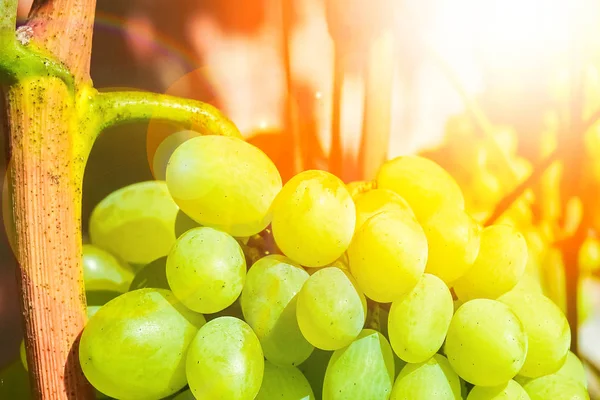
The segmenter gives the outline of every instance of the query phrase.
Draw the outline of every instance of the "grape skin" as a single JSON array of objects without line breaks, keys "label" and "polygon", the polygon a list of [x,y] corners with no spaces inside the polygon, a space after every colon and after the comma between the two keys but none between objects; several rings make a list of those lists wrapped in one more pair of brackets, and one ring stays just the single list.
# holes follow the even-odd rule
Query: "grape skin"
[{"label": "grape skin", "polygon": [[518,291],[511,291],[502,296],[498,300],[509,306],[522,322],[526,333],[529,339],[529,345],[526,360],[518,374],[528,377],[533,378],[553,373],[559,370],[566,360],[570,345],[571,335],[568,321],[558,306],[549,299],[541,294]]},{"label": "grape skin", "polygon": [[225,233],[209,227],[199,227],[188,231],[179,238],[167,258],[166,274],[169,285],[177,298],[186,306],[192,310],[203,313],[213,313],[223,310],[234,302],[241,293],[246,277],[246,262],[242,249],[234,238]]},{"label": "grape skin", "polygon": [[282,186],[281,178],[277,169],[271,160],[259,149],[238,138],[209,135],[188,139],[174,151],[167,166],[166,177],[168,188],[175,201],[184,212],[201,225],[213,227],[235,236],[251,236],[265,229],[271,220],[270,205]]},{"label": "grape skin", "polygon": [[528,394],[531,400],[545,400],[550,399],[563,400],[589,400],[589,395],[586,389],[576,381],[567,377],[554,374],[552,374],[530,380],[523,385],[523,387]]},{"label": "grape skin", "polygon": [[452,369],[446,358],[439,354],[435,354],[432,358],[425,362],[414,364],[406,364],[396,379],[392,391],[390,400],[461,400],[461,390],[459,377]]},{"label": "grape skin", "polygon": [[201,314],[193,313],[181,305],[170,291],[159,289],[140,289],[120,296],[101,307],[88,322],[81,337],[79,352],[79,357],[83,372],[95,388],[111,397],[126,399],[157,399],[171,395],[186,385],[185,364],[186,352],[198,330],[206,321]]},{"label": "grape skin", "polygon": [[414,289],[399,299],[392,303],[389,315],[388,331],[391,344],[394,351],[402,360],[412,363],[419,363],[428,360],[439,350],[443,343],[454,311],[452,296],[448,288],[441,279],[429,274],[425,274]]},{"label": "grape skin", "polygon": [[345,272],[335,267],[328,267],[318,271],[307,280],[298,295],[296,314],[300,329],[305,338],[315,347],[325,350],[335,350],[348,345],[359,335],[364,325],[366,314],[366,300],[361,292],[357,288],[351,276]]},{"label": "grape skin", "polygon": [[85,244],[82,249],[82,262],[84,277],[84,282],[86,291],[111,291],[121,293],[127,292],[134,277],[133,272],[127,268],[111,254],[93,245]]},{"label": "grape skin", "polygon": [[503,385],[490,387],[479,386],[475,386],[468,395],[467,400],[530,400],[529,396],[525,390],[518,383],[512,380]]},{"label": "grape skin", "polygon": [[265,360],[264,374],[260,390],[255,400],[270,400],[274,399],[283,400],[314,400],[315,398],[311,387],[309,383],[302,373],[295,367],[284,367],[278,366]]},{"label": "grape skin", "polygon": [[175,241],[175,233],[174,229],[176,217],[179,208],[170,195],[165,182],[157,181],[149,181],[130,185],[113,192],[96,205],[91,215],[89,227],[92,244],[108,251],[129,263],[138,264],[146,264],[167,255]]},{"label": "grape skin", "polygon": [[486,386],[495,386],[506,383],[516,375],[523,365],[528,349],[528,339],[523,325],[515,313],[506,305],[498,301],[486,299],[477,299],[466,302],[458,308],[451,321],[448,331],[444,349],[450,363],[461,378],[475,385]]},{"label": "grape skin", "polygon": [[259,340],[250,327],[243,320],[226,316],[217,318],[209,322],[200,329],[190,345],[187,355],[186,366],[186,374],[190,388],[194,396],[199,399],[221,399],[252,400],[258,394],[264,374],[264,360]]},{"label": "grape skin", "polygon": [[273,216],[272,227],[275,240],[282,252],[289,258],[302,265],[309,267],[317,267],[324,266],[333,262],[343,254],[349,246],[355,227],[356,216],[354,203],[347,189],[341,180],[328,172],[311,170],[302,172],[287,182],[273,203]]},{"label": "grape skin", "polygon": [[298,365],[309,357],[314,348],[302,335],[296,317],[296,296],[309,276],[305,270],[282,255],[269,255],[258,260],[249,270],[241,297],[241,305],[245,320],[253,329],[260,341],[266,358],[273,363],[284,366]]},{"label": "grape skin", "polygon": [[368,219],[379,212],[386,211],[392,211],[405,212],[414,217],[414,214],[407,201],[393,191],[385,189],[373,189],[366,192],[357,194],[353,197],[356,209],[356,225],[355,230],[358,230],[364,223]]},{"label": "grape skin", "polygon": [[368,219],[357,232],[348,250],[348,255],[351,273],[356,279],[359,286],[366,296],[378,302],[385,303],[394,301],[412,289],[417,284],[423,273],[427,262],[428,246],[426,237],[421,227],[414,218],[407,214],[394,211],[383,211]]},{"label": "grape skin", "polygon": [[329,362],[324,379],[323,394],[323,400],[351,400],[374,399],[387,399],[390,395],[394,379],[394,358],[392,350],[388,342],[382,334],[370,329],[365,329],[360,334],[350,345],[335,351]]}]

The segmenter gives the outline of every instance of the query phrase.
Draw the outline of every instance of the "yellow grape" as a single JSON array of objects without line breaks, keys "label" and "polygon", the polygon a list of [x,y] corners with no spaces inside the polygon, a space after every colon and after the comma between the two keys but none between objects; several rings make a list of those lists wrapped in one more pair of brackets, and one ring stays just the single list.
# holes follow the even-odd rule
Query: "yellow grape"
[{"label": "yellow grape", "polygon": [[531,400],[589,400],[590,398],[588,392],[581,384],[574,380],[560,375],[552,374],[530,380],[523,384],[523,387],[528,394]]},{"label": "yellow grape", "polygon": [[403,156],[390,160],[382,165],[377,176],[377,187],[394,191],[407,201],[417,217],[421,221],[427,218],[444,205],[458,209],[464,209],[464,200],[463,195],[458,185],[449,173],[433,161],[417,156]]},{"label": "yellow grape", "polygon": [[425,273],[415,288],[411,291],[392,303],[389,315],[388,332],[391,344],[394,351],[402,360],[412,363],[424,362],[430,358],[439,350],[443,343],[454,311],[452,296],[447,286],[436,276]]},{"label": "yellow grape", "polygon": [[323,400],[353,400],[376,399],[387,399],[391,392],[394,379],[394,356],[389,344],[382,334],[370,329],[364,329],[353,342],[346,347],[335,351],[328,364],[323,385]]},{"label": "yellow grape", "polygon": [[369,218],[357,232],[348,250],[348,255],[351,273],[356,279],[359,286],[369,298],[378,302],[386,303],[394,301],[412,289],[417,283],[423,274],[427,260],[427,241],[423,230],[414,217],[407,213],[394,211],[384,211]]},{"label": "yellow grape", "polygon": [[488,387],[482,386],[475,386],[469,394],[466,400],[530,400],[529,396],[520,384],[513,380],[510,380],[505,384],[497,386]]},{"label": "yellow grape", "polygon": [[152,171],[156,180],[166,180],[166,171],[169,159],[178,146],[190,139],[202,135],[198,132],[189,130],[182,130],[174,133],[165,138],[158,146],[152,158]]},{"label": "yellow grape", "polygon": [[392,391],[390,400],[461,400],[461,387],[459,378],[448,362],[446,358],[439,354],[435,354],[431,359],[422,363],[412,364],[406,364],[396,379]]},{"label": "yellow grape", "polygon": [[588,387],[588,384],[585,370],[583,364],[575,354],[569,351],[565,362],[563,365],[555,374],[558,375],[573,379],[579,383],[586,388]]},{"label": "yellow grape", "polygon": [[525,361],[528,345],[528,339],[523,325],[515,313],[506,305],[498,301],[486,299],[475,299],[465,303],[455,312],[449,327],[444,349],[450,363],[461,378],[475,385],[484,386],[496,386],[506,383],[518,373]]},{"label": "yellow grape", "polygon": [[266,360],[265,359],[264,374],[260,390],[254,400],[314,400],[315,398],[313,391],[308,381],[298,368],[289,366],[286,367],[278,366]]},{"label": "yellow grape", "polygon": [[353,198],[359,194],[369,191],[376,188],[376,181],[354,181],[347,184],[346,183],[346,187],[349,192]]},{"label": "yellow grape", "polygon": [[210,135],[196,137],[186,141],[177,148],[172,155],[167,166],[166,179],[170,193],[184,212],[200,224],[222,230],[234,236],[251,236],[265,229],[270,222],[270,205],[281,188],[282,183],[278,170],[270,159],[259,149],[237,138]]},{"label": "yellow grape", "polygon": [[175,241],[175,221],[179,208],[170,195],[165,182],[157,181],[149,181],[130,185],[113,192],[101,201],[94,209],[91,215],[89,230],[92,244],[106,250],[127,262],[138,264],[146,264],[168,254]]},{"label": "yellow grape", "polygon": [[527,249],[527,244],[523,235],[512,227],[504,225],[493,225],[485,228],[482,232],[479,252],[472,267],[460,278],[453,285],[457,296],[463,300],[468,300],[476,298],[487,298],[494,299],[515,287],[523,275],[526,267],[528,254]]},{"label": "yellow grape", "polygon": [[283,253],[292,260],[306,266],[313,267],[323,266],[333,262],[342,255],[350,243],[354,231],[356,218],[354,202],[342,181],[330,173],[323,171],[310,170],[300,173],[287,182],[273,203],[273,215],[272,228],[275,241]]},{"label": "yellow grape", "polygon": [[521,321],[528,337],[529,345],[526,360],[518,374],[533,378],[553,373],[559,370],[565,362],[570,347],[571,333],[567,319],[557,305],[548,298],[540,294],[517,291],[512,291],[502,296],[497,300],[508,305]]},{"label": "yellow grape", "polygon": [[127,292],[134,277],[133,273],[117,259],[111,254],[93,245],[85,244],[82,248],[82,262],[85,287],[86,291],[108,291],[122,293]]},{"label": "yellow grape", "polygon": [[375,189],[353,196],[356,208],[356,226],[355,230],[358,230],[364,223],[367,219],[376,214],[383,211],[393,211],[406,212],[412,215],[414,215],[408,203],[400,196],[391,190],[383,189]]},{"label": "yellow grape", "polygon": [[480,245],[480,227],[468,214],[459,209],[446,207],[439,210],[422,224],[424,232],[427,238],[428,248],[428,258],[426,268],[426,272],[436,275],[449,285],[465,274],[472,266],[478,254]]},{"label": "yellow grape", "polygon": [[298,324],[303,335],[313,346],[325,350],[335,350],[348,345],[359,335],[364,325],[366,317],[366,299],[356,286],[353,278],[345,272],[335,267],[329,267],[320,270],[309,277],[299,292],[296,307],[296,312]]}]

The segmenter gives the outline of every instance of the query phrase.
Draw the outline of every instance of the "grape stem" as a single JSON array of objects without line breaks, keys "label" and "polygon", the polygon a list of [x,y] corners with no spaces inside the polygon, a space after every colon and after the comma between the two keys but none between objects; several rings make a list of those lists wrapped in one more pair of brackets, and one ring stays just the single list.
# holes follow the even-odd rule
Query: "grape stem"
[{"label": "grape stem", "polygon": [[171,122],[181,124],[186,128],[195,130],[201,133],[237,137],[242,137],[236,126],[217,109],[209,104],[189,99],[183,99],[167,95],[153,93],[129,91],[131,92],[116,92],[96,93],[90,105],[90,109],[97,118],[97,133],[107,128],[133,122],[156,120]]}]

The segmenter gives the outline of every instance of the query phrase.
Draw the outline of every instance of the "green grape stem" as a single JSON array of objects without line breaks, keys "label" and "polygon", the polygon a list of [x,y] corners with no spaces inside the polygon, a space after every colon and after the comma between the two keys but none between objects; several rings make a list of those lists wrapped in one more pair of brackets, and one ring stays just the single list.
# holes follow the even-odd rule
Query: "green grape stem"
[{"label": "green grape stem", "polygon": [[98,119],[98,132],[110,127],[133,122],[155,120],[178,123],[189,127],[202,133],[238,137],[242,137],[236,126],[230,121],[216,108],[208,104],[198,101],[179,98],[167,95],[153,93],[133,91],[129,92],[115,92],[97,93],[90,106]]}]

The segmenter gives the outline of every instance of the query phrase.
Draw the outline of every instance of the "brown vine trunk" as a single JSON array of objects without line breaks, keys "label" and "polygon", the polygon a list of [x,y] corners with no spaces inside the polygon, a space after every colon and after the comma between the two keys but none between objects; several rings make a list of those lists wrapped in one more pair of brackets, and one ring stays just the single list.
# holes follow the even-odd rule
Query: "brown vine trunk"
[{"label": "brown vine trunk", "polygon": [[[85,297],[81,264],[81,188],[85,160],[77,156],[76,150],[81,141],[75,104],[76,95],[60,80],[50,77],[29,78],[10,87],[6,92],[8,118],[10,158],[9,163],[9,186],[12,197],[12,214],[15,229],[14,248],[20,267],[18,275],[20,285],[27,357],[34,398],[53,400],[95,398],[92,389],[81,372],[78,360],[78,340],[85,322]],[[29,23],[34,33],[32,41],[52,54],[70,69],[78,86],[88,83],[95,0],[36,0],[33,6]]]}]

